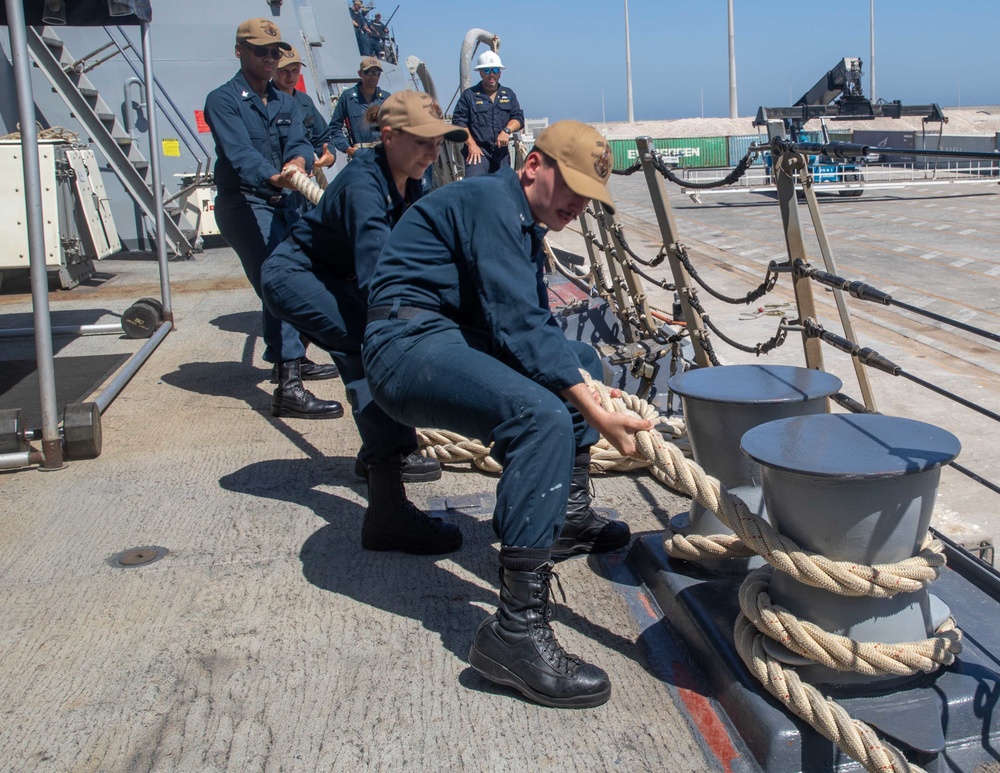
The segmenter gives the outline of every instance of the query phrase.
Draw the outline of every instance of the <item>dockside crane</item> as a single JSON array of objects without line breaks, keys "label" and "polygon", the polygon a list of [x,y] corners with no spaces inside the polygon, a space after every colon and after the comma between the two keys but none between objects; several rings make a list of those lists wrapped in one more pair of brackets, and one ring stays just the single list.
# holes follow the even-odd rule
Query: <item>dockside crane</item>
[{"label": "dockside crane", "polygon": [[[862,83],[862,59],[854,57],[845,57],[828,71],[790,107],[759,107],[753,126],[766,127],[770,141],[800,142],[803,127],[810,120],[820,118],[823,146],[831,142],[825,119],[846,121],[871,120],[881,117],[898,118],[904,116],[920,116],[924,123],[938,122],[942,125],[948,121],[937,104],[905,106],[898,100],[890,102],[880,101],[874,103],[864,95]],[[857,164],[821,155],[809,155],[809,168],[813,181],[819,183],[855,183],[861,180]],[[842,196],[861,196],[864,188],[852,186],[848,189],[837,191]]]},{"label": "dockside crane", "polygon": [[937,104],[904,106],[899,100],[890,102],[880,101],[874,103],[864,95],[862,85],[862,59],[849,57],[841,60],[822,77],[790,107],[759,107],[754,126],[769,126],[770,121],[782,120],[790,139],[794,140],[804,124],[813,118],[829,118],[833,120],[870,120],[881,117],[898,118],[905,116],[920,116],[924,122],[937,122],[946,123],[947,119]]}]

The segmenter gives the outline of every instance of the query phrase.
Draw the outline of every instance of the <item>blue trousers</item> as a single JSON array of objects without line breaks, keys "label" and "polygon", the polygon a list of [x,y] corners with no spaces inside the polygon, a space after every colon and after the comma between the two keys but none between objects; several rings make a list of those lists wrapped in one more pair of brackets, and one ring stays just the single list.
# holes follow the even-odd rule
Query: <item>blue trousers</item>
[{"label": "blue trousers", "polygon": [[[454,329],[428,331],[420,316],[412,320],[387,320],[370,323],[363,354],[374,399],[393,418],[408,425],[443,428],[494,444],[491,454],[505,468],[496,488],[497,500],[492,526],[504,547],[549,548],[563,526],[575,453],[596,443],[600,435],[586,423],[578,411],[559,396],[491,354],[465,331]],[[582,342],[568,341],[583,368],[599,380],[602,376],[601,361],[593,348]]]},{"label": "blue trousers", "polygon": [[418,447],[414,426],[401,424],[391,418],[373,401],[361,356],[361,349],[366,323],[367,307],[355,281],[347,280],[317,266],[289,240],[278,246],[264,264],[261,274],[261,284],[265,305],[274,316],[289,323],[322,348],[330,352],[339,370],[363,445],[359,456],[364,463],[385,463],[390,456],[410,454]]},{"label": "blue trousers", "polygon": [[[262,198],[238,193],[218,193],[215,202],[215,216],[221,235],[237,253],[245,273],[257,295],[263,300],[261,289],[261,268],[273,249],[286,238],[290,226],[298,219],[299,213],[291,208],[270,206]],[[263,357],[268,362],[277,363],[305,357],[305,348],[297,330],[271,313],[266,306],[262,306],[262,333],[265,345]]]},{"label": "blue trousers", "polygon": [[463,144],[463,154],[466,158],[465,177],[469,178],[493,173],[499,170],[501,166],[510,164],[509,155],[509,146],[501,148],[481,146],[482,156],[480,162],[473,164],[468,164],[467,149]]}]

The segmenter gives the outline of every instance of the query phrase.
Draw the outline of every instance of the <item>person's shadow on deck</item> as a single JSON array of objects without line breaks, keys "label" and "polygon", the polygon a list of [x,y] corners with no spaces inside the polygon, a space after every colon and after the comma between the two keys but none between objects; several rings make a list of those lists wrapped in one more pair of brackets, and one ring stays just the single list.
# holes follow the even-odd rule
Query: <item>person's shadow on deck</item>
[{"label": "person's shadow on deck", "polygon": [[[425,628],[438,634],[445,648],[465,663],[477,626],[497,608],[498,550],[490,519],[449,512],[446,517],[460,525],[464,542],[457,552],[440,556],[414,556],[396,552],[373,552],[362,550],[360,543],[364,506],[329,491],[330,486],[346,486],[364,496],[367,486],[353,475],[354,458],[335,457],[326,459],[273,460],[255,463],[220,478],[220,486],[227,490],[299,504],[329,522],[306,540],[299,553],[304,577],[315,586],[422,624]],[[672,681],[668,673],[648,662],[648,644],[644,635],[636,642],[589,620],[563,601],[553,583],[553,599],[558,605],[557,623],[574,631],[561,642],[572,652],[574,639],[581,636],[594,639],[637,662],[657,679]],[[508,694],[513,692],[493,684],[468,667],[459,678],[462,685],[470,689]],[[606,577],[609,569],[599,557],[588,557],[592,569]],[[570,591],[570,596],[586,592],[581,587]],[[492,479],[483,488],[493,487]]]}]

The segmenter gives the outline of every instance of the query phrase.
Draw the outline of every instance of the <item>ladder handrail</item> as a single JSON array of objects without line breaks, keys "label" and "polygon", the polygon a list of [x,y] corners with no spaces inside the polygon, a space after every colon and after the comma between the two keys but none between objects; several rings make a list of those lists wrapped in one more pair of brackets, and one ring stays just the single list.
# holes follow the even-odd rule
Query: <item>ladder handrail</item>
[{"label": "ladder handrail", "polygon": [[[28,51],[35,63],[89,134],[125,188],[147,216],[156,219],[157,197],[121,146],[77,85],[63,69],[58,58],[52,52],[37,29],[28,27],[26,33]],[[158,239],[166,239],[177,256],[187,255],[193,250],[193,246],[178,224],[167,217],[164,227],[164,233],[156,235]]]},{"label": "ladder handrail", "polygon": [[[201,177],[203,163],[206,176],[211,166],[212,156],[193,129],[183,120],[181,111],[171,98],[168,92],[154,75],[154,83],[156,87],[155,106],[159,108],[173,129],[177,132],[188,151],[194,156],[198,164],[196,177]],[[114,36],[109,28],[105,27],[105,31],[111,40],[122,54],[123,58],[138,78],[142,79],[143,74],[133,61],[126,54],[120,43]],[[126,46],[134,52],[141,63],[142,59],[141,52],[135,47],[124,28],[119,25],[116,28],[125,40]],[[181,118],[180,122],[183,128],[179,127],[170,113],[159,100],[162,95],[177,117]],[[203,160],[184,136],[185,133],[191,137],[203,156]]]}]

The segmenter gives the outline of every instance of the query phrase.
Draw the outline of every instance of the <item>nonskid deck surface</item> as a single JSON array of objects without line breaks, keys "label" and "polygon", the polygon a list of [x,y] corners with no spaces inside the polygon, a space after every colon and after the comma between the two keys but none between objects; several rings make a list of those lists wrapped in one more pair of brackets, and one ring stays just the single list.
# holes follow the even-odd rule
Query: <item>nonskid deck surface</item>
[{"label": "nonskid deck surface", "polygon": [[[104,415],[105,452],[95,461],[71,463],[63,472],[0,472],[4,506],[0,510],[0,632],[5,654],[0,683],[0,748],[12,769],[161,770],[480,769],[546,767],[554,770],[649,769],[704,771],[754,769],[655,615],[654,604],[619,556],[569,561],[558,568],[568,595],[555,626],[567,648],[609,670],[614,692],[607,706],[582,712],[541,709],[483,681],[465,663],[475,626],[495,605],[496,551],[488,514],[454,513],[466,536],[461,551],[440,559],[363,553],[359,538],[365,492],[351,470],[359,441],[351,420],[305,422],[270,418],[268,371],[260,358],[258,305],[233,253],[223,247],[170,266],[177,327]],[[992,328],[990,249],[975,252],[958,231],[988,229],[1000,206],[990,187],[966,200],[929,188],[890,197],[830,202],[822,208],[837,251],[841,276],[865,279],[909,301],[910,284],[946,298],[977,291],[973,323]],[[671,190],[683,239],[706,278],[728,294],[742,294],[759,282],[767,261],[784,253],[774,200],[743,193],[700,207]],[[989,405],[999,393],[992,349],[949,334],[919,331],[880,309],[863,308],[856,321],[864,343],[936,383]],[[101,262],[98,280],[52,298],[53,324],[108,322],[138,298],[158,293],[155,263],[127,255]],[[924,419],[954,431],[964,441],[963,462],[988,474],[997,467],[980,419],[899,380],[874,374],[879,410]],[[637,534],[658,531],[688,503],[642,473],[597,478],[599,502],[616,506]],[[996,534],[993,505],[958,476],[945,472],[934,525],[968,539]],[[879,255],[891,241],[885,223],[923,209],[944,208],[941,224],[959,214],[972,207],[979,216],[956,231],[911,228],[893,244],[892,283],[873,270],[868,241],[851,238],[861,220],[883,219],[868,232]],[[612,182],[631,247],[651,257],[660,247],[644,183],[639,175]],[[434,483],[408,487],[418,505],[493,491],[493,479],[459,466]],[[777,317],[741,318],[748,308],[708,305],[714,320],[748,343],[771,336]],[[134,352],[142,342],[105,336],[55,340],[57,356]],[[914,279],[946,245],[983,264],[975,282],[950,269],[918,284]],[[0,300],[3,327],[31,325],[27,283],[7,278]],[[170,555],[143,568],[112,568],[106,560],[120,551],[141,546],[165,546]],[[768,362],[802,364],[801,346],[792,338]],[[4,359],[32,358],[32,341],[4,341]],[[583,255],[583,242],[570,229],[553,238],[557,246]],[[826,364],[850,386],[853,377],[847,360],[830,353]],[[320,397],[345,399],[340,381],[310,384]],[[671,309],[670,294],[647,287],[655,307]],[[791,301],[784,279],[769,303]],[[725,362],[755,361],[718,347]],[[821,312],[835,318],[831,300],[820,292]]]},{"label": "nonskid deck surface", "polygon": [[[716,719],[705,737],[692,731],[686,707],[712,710],[623,561],[624,554],[601,560],[573,559],[558,568],[567,596],[554,625],[567,648],[607,669],[614,685],[611,701],[601,708],[579,711],[545,709],[484,681],[465,662],[476,626],[495,607],[497,550],[488,515],[453,514],[463,529],[466,544],[453,556],[438,558],[366,553],[359,548],[364,488],[352,473],[359,439],[350,419],[323,421],[275,420],[268,414],[270,386],[257,335],[259,306],[232,252],[224,247],[171,266],[177,326],[104,415],[104,453],[56,472],[28,470],[0,473],[0,634],[4,667],[0,676],[0,767],[12,770],[289,770],[486,770],[497,769],[714,771],[722,768],[714,754],[741,764]],[[121,259],[101,262],[102,280],[51,298],[56,324],[110,319],[140,297],[157,294],[155,263]],[[617,506],[636,533],[657,531],[687,504],[641,474],[599,478],[600,502]],[[417,504],[493,490],[495,479],[459,466],[434,483],[408,486]],[[141,341],[104,336],[56,340],[57,355],[135,351]],[[3,326],[25,325],[31,301],[12,280],[0,297]],[[131,570],[109,566],[107,559],[125,549],[150,546],[168,548],[167,557]],[[31,340],[4,343],[4,358],[32,357]],[[323,397],[345,400],[339,380],[310,384]]]}]

